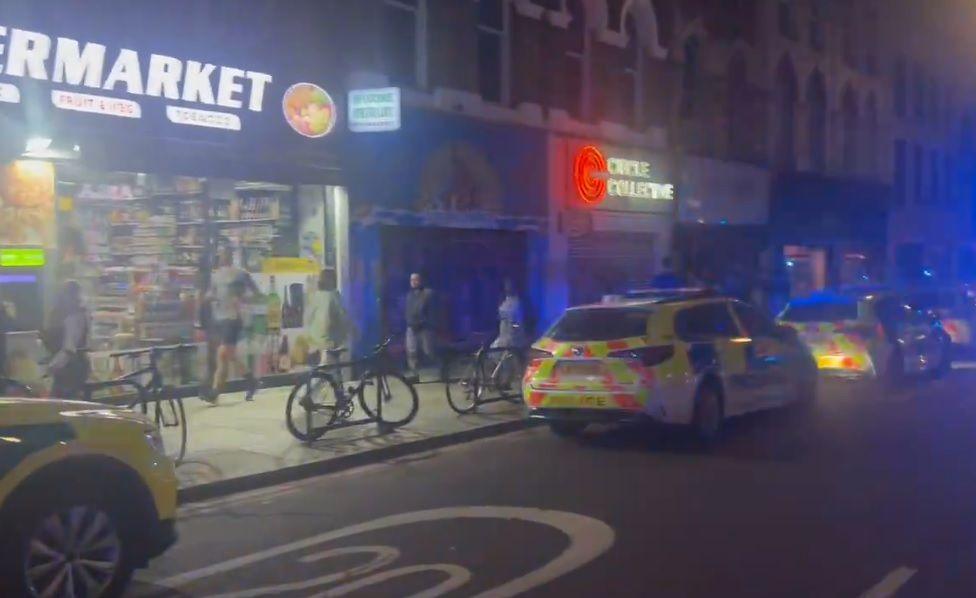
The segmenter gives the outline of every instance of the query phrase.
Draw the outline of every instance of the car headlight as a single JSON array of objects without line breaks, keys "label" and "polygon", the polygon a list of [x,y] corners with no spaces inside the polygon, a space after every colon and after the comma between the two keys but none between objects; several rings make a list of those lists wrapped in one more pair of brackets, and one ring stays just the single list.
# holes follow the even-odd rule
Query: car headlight
[{"label": "car headlight", "polygon": [[163,455],[165,454],[165,447],[162,435],[157,428],[153,427],[154,428],[147,429],[144,433],[145,438],[147,443],[155,453]]}]

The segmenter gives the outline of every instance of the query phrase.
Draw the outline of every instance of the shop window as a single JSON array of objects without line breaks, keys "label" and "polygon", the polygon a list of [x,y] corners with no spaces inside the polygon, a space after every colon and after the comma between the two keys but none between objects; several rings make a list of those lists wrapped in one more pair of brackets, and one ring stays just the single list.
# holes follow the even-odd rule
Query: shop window
[{"label": "shop window", "polygon": [[585,12],[581,0],[568,0],[567,5],[571,19],[565,34],[562,58],[562,68],[551,68],[548,75],[553,83],[552,88],[558,92],[550,101],[551,106],[564,109],[572,116],[579,119],[584,119],[589,117],[585,99],[586,89],[589,77],[588,71],[589,63],[590,34],[587,27]]},{"label": "shop window", "polygon": [[807,98],[808,122],[807,133],[809,145],[809,157],[811,169],[818,172],[824,171],[826,167],[826,136],[827,120],[826,89],[823,75],[819,70],[815,70],[810,76],[807,83]]},{"label": "shop window", "polygon": [[924,180],[924,153],[922,147],[916,143],[913,152],[913,171],[914,183],[913,187],[914,191],[913,197],[914,203],[919,204],[925,203],[923,182]]},{"label": "shop window", "polygon": [[794,11],[793,0],[779,0],[777,8],[777,16],[779,32],[781,36],[796,41],[797,35]]},{"label": "shop window", "polygon": [[809,41],[811,48],[817,51],[822,51],[825,47],[825,39],[824,26],[825,8],[823,4],[823,0],[812,0],[810,5],[811,15],[809,31]]},{"label": "shop window", "polygon": [[611,110],[615,121],[639,130],[644,124],[644,83],[646,55],[637,32],[634,19],[628,16],[625,23],[625,32],[627,36],[627,46],[621,50],[612,50],[618,57],[619,62],[613,72],[614,76],[611,89],[604,90],[603,93],[614,98]]},{"label": "shop window", "polygon": [[477,26],[478,80],[479,92],[482,98],[490,102],[507,104],[509,93],[509,27],[510,19],[509,8],[505,0],[477,0],[478,17]]},{"label": "shop window", "polygon": [[896,61],[894,74],[893,89],[894,102],[896,115],[901,118],[906,117],[907,113],[908,83],[908,78],[906,61],[903,57],[899,57]]},{"label": "shop window", "polygon": [[700,100],[699,96],[701,84],[701,42],[697,36],[692,36],[685,41],[684,48],[684,61],[682,69],[681,104],[680,113],[682,117],[690,119],[696,117],[699,107]]},{"label": "shop window", "polygon": [[197,381],[204,379],[206,358],[205,340],[194,326],[198,320],[197,299],[208,287],[216,256],[231,255],[235,266],[247,271],[266,298],[247,304],[244,319],[247,333],[239,348],[260,377],[306,365],[307,345],[303,328],[305,308],[320,268],[342,271],[335,243],[345,225],[335,204],[345,200],[335,187],[296,186],[277,183],[116,172],[99,172],[71,165],[58,169],[58,197],[71,197],[70,209],[58,213],[59,240],[78,238],[78,243],[60,243],[56,276],[80,280],[91,312],[92,326],[90,340],[95,379],[106,379],[117,366],[109,356],[110,351],[159,344],[199,342],[194,375]]},{"label": "shop window", "polygon": [[894,171],[895,193],[895,201],[897,206],[904,206],[907,202],[907,181],[908,177],[907,148],[907,144],[905,140],[896,140],[894,143]]},{"label": "shop window", "polygon": [[867,170],[868,174],[873,175],[877,173],[878,160],[877,153],[879,130],[877,100],[875,95],[872,91],[868,97],[865,108],[865,143],[864,145]]},{"label": "shop window", "polygon": [[426,0],[384,0],[382,41],[384,49],[387,74],[392,84],[408,87],[423,88],[426,84],[426,41],[425,37],[426,11]]},{"label": "shop window", "polygon": [[956,178],[955,165],[952,156],[947,154],[944,159],[943,203],[950,207],[955,205],[955,198]]},{"label": "shop window", "polygon": [[914,70],[914,83],[913,112],[915,118],[920,120],[925,118],[925,105],[927,100],[926,85],[926,78],[921,65],[915,65]]},{"label": "shop window", "polygon": [[857,97],[852,87],[847,86],[842,96],[842,132],[843,136],[842,157],[845,170],[849,173],[856,173],[858,165],[859,141],[859,114]]},{"label": "shop window", "polygon": [[727,85],[727,100],[726,116],[730,157],[739,160],[748,160],[751,156],[751,144],[753,137],[749,115],[750,99],[747,66],[744,56],[740,53],[736,53],[731,60],[729,66]]},{"label": "shop window", "polygon": [[774,99],[775,121],[773,151],[773,161],[777,168],[791,170],[795,168],[795,132],[797,89],[797,81],[794,68],[787,54],[783,56],[777,69],[774,87]]}]

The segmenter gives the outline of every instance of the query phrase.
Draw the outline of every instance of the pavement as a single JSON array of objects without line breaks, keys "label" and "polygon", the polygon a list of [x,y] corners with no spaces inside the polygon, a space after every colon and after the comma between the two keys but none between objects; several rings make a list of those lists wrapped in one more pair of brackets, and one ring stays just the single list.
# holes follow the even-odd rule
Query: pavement
[{"label": "pavement", "polygon": [[975,371],[962,368],[944,380],[883,393],[863,384],[823,383],[813,411],[780,411],[748,416],[731,422],[718,445],[705,452],[677,432],[630,428],[592,429],[583,440],[560,440],[541,427],[379,462],[369,466],[181,506],[180,543],[137,575],[133,596],[570,596],[634,596],[883,597],[976,596],[976,420]]},{"label": "pavement", "polygon": [[[391,433],[381,434],[373,423],[329,432],[309,446],[293,437],[285,427],[285,407],[291,387],[262,388],[251,403],[244,400],[244,393],[225,393],[215,407],[193,397],[184,400],[188,424],[187,452],[183,464],[177,468],[182,500],[193,500],[335,470],[385,456],[398,455],[524,426],[522,407],[505,401],[482,406],[477,413],[460,416],[448,407],[442,383],[417,384],[420,407],[413,422]],[[164,429],[164,439],[170,447],[175,441],[174,430]]]}]

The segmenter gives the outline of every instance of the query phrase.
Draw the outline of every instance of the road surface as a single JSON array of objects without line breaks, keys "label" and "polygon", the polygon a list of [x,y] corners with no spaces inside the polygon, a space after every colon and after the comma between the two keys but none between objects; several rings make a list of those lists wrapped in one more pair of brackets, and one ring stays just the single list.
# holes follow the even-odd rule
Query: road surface
[{"label": "road surface", "polygon": [[948,379],[882,394],[862,385],[824,383],[813,413],[778,412],[746,417],[732,423],[718,447],[704,453],[678,434],[637,429],[596,430],[581,441],[559,439],[539,428],[337,474],[183,507],[180,543],[140,575],[131,595],[196,596],[601,596],[750,596],[791,597],[976,596],[976,370],[956,370]]}]

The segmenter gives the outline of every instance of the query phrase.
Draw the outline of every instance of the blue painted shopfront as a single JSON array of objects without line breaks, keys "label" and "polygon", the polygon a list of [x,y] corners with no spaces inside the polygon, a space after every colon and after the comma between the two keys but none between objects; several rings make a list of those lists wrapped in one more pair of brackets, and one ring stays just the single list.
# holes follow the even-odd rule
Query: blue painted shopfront
[{"label": "blue painted shopfront", "polygon": [[403,301],[411,271],[422,272],[439,298],[439,336],[445,340],[462,340],[478,332],[492,333],[497,327],[495,316],[504,278],[511,278],[519,288],[530,325],[538,331],[552,316],[542,312],[547,254],[547,145],[544,133],[528,128],[501,124],[440,112],[406,109],[398,132],[356,135],[348,140],[344,172],[350,187],[350,265],[352,284],[350,299],[367,341],[404,330]]}]

